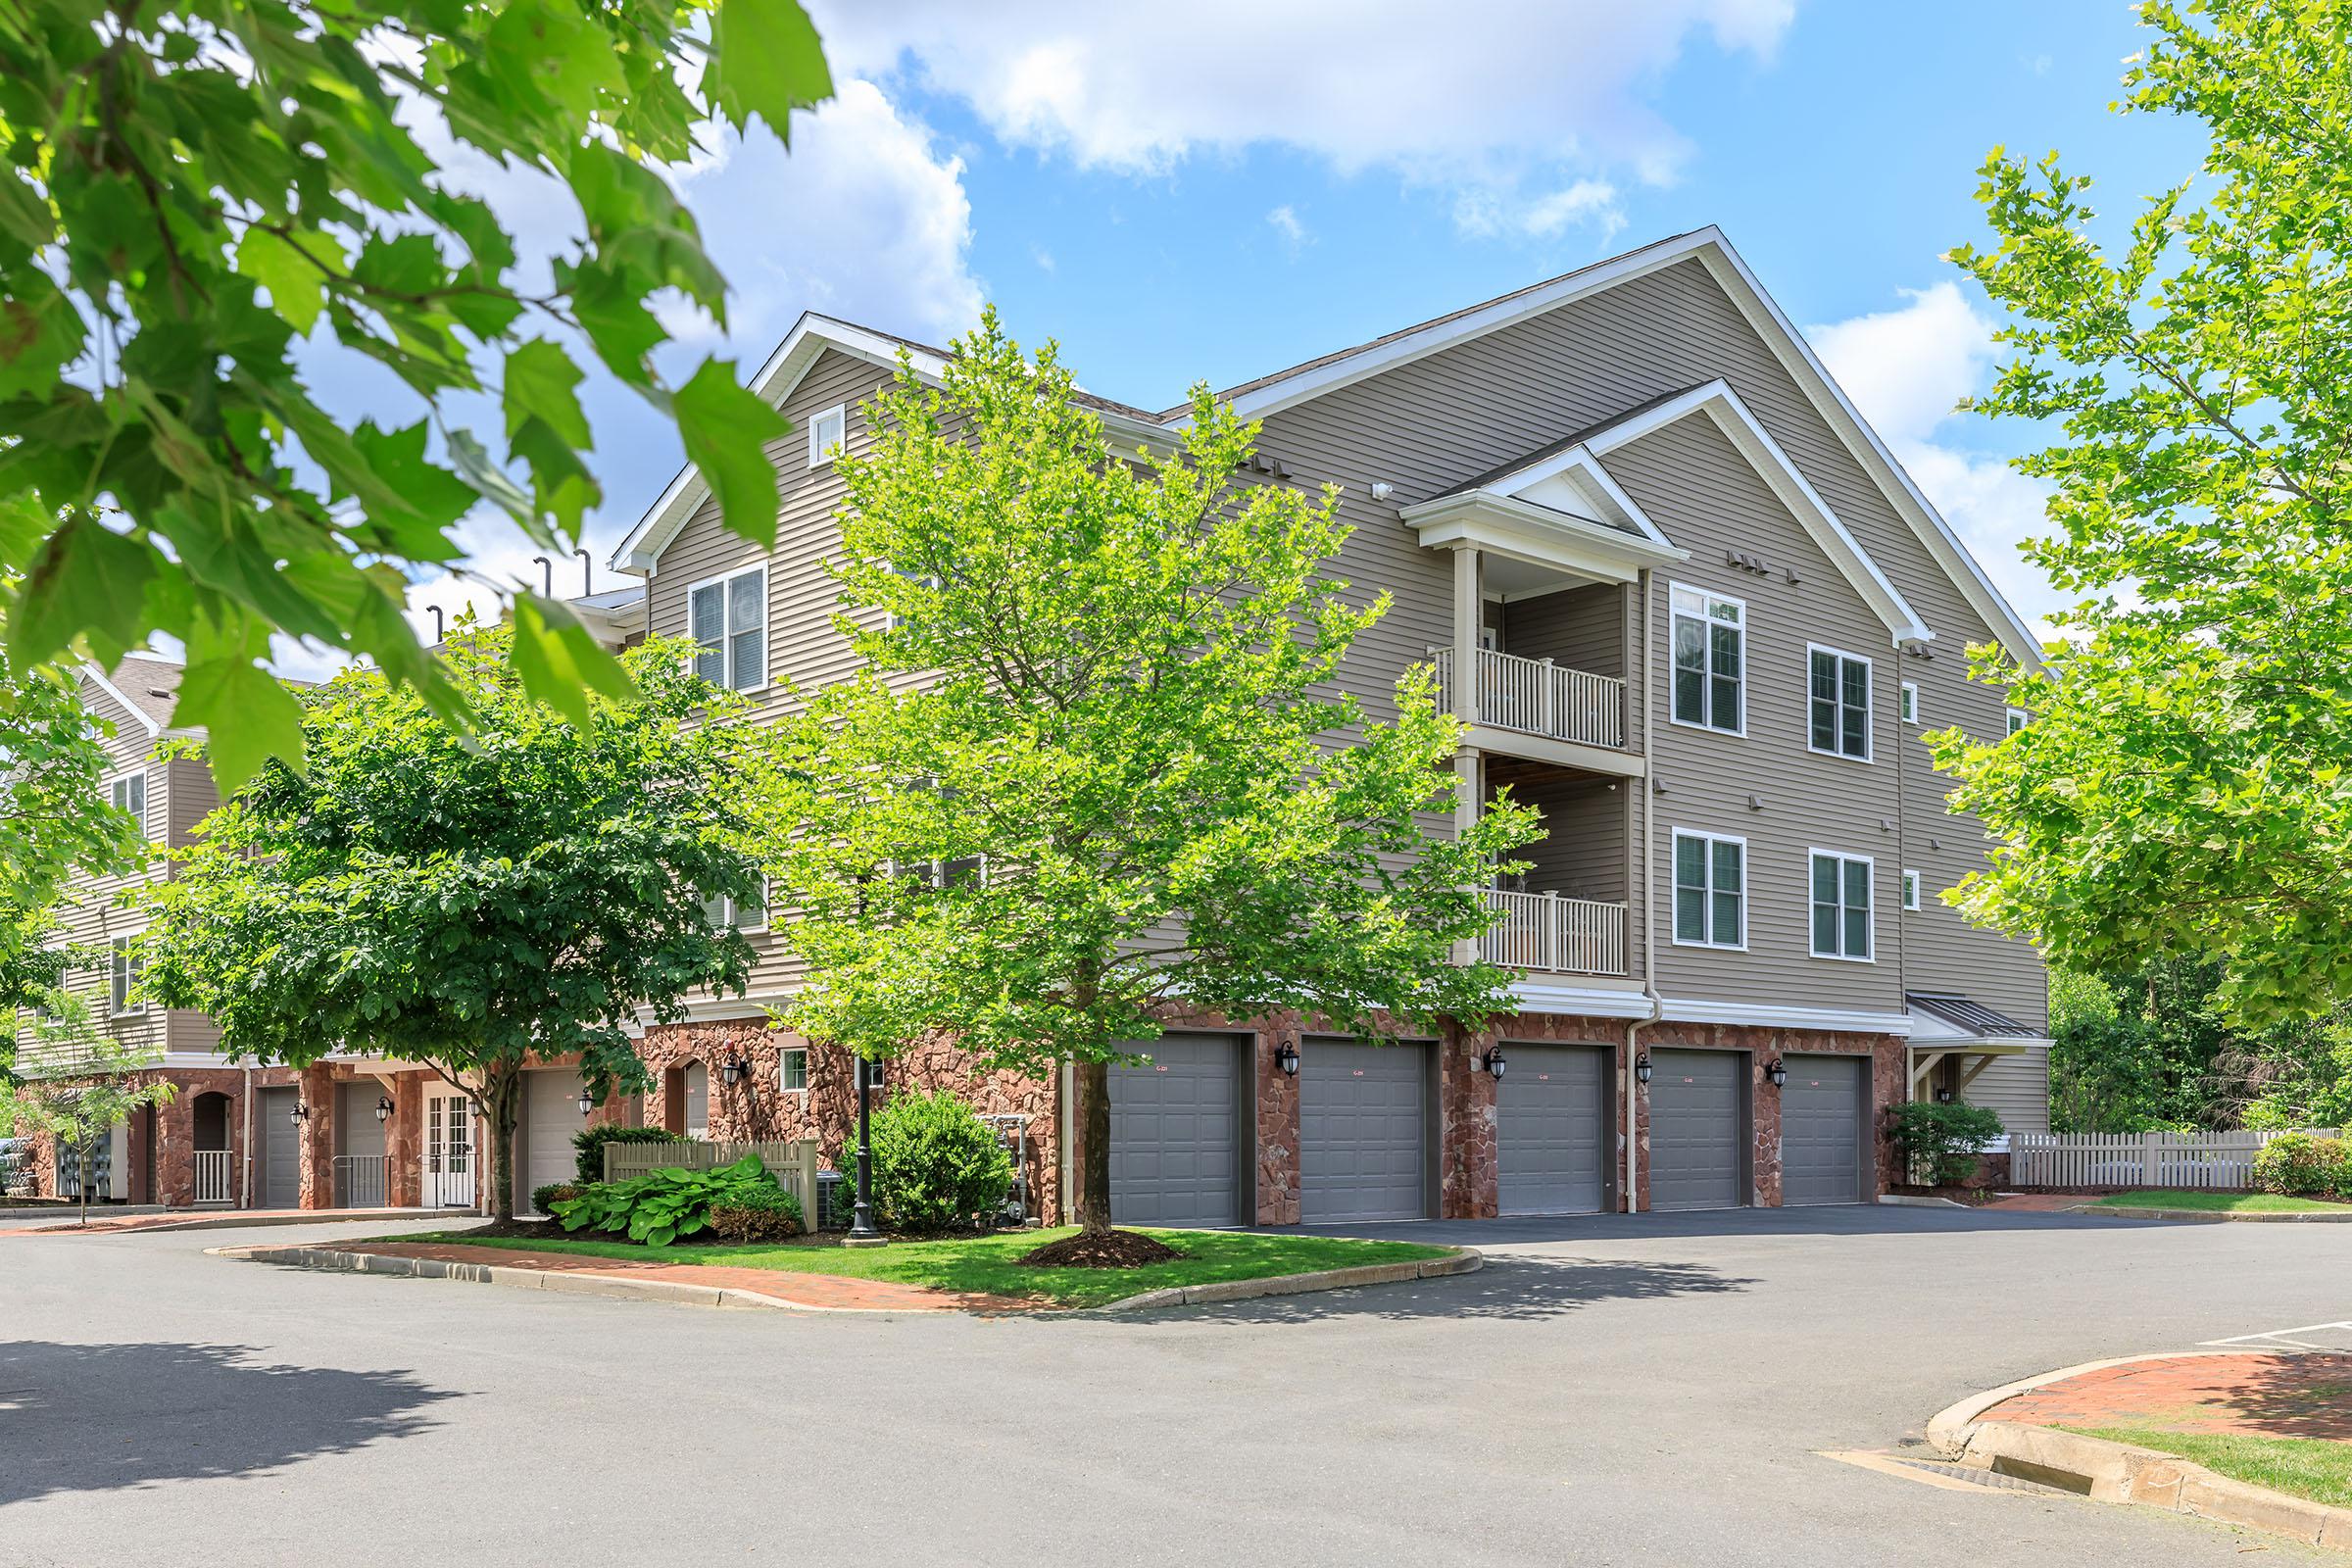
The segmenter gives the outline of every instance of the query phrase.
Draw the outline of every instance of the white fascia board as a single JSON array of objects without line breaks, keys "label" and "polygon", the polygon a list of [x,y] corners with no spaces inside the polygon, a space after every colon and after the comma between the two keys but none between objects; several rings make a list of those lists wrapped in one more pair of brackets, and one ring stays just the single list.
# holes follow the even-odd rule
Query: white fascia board
[{"label": "white fascia board", "polygon": [[1702,261],[1837,434],[1886,493],[1945,572],[2012,657],[2030,671],[2041,668],[2041,646],[2038,638],[1989,579],[1979,563],[1830,374],[1826,367],[1719,229],[1702,230],[1710,242],[1700,251]]},{"label": "white fascia board", "polygon": [[1579,573],[1596,580],[1631,582],[1642,568],[1687,561],[1688,553],[1666,541],[1640,537],[1598,521],[1491,489],[1452,495],[1405,509],[1398,514],[1429,548],[1476,547],[1544,567]]},{"label": "white fascia board", "polygon": [[[1648,999],[1637,990],[1610,989],[1564,986],[1523,981],[1513,983],[1508,990],[1520,1012],[1573,1014],[1630,1019],[1646,1018],[1651,1014]],[[1508,1033],[1509,1019],[1498,1019],[1492,1027]]]},{"label": "white fascia board", "polygon": [[1665,1021],[1880,1034],[1909,1038],[1913,1027],[1910,1013],[1762,1004],[1702,999],[1663,998],[1662,1016]]},{"label": "white fascia board", "polygon": [[1718,378],[1604,430],[1586,444],[1601,457],[1694,414],[1706,413],[1753,469],[1764,480],[1888,628],[1894,644],[1931,641],[1935,636],[1786,453],[1725,380]]},{"label": "white fascia board", "polygon": [[162,724],[144,712],[140,706],[133,702],[93,663],[84,662],[80,667],[80,672],[115,700],[145,731],[150,738],[161,737]]}]

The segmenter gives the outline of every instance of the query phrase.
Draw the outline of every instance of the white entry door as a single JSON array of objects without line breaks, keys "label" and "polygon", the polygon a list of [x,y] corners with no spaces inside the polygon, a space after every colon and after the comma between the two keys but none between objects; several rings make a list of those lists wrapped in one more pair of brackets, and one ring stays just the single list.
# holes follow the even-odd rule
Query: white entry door
[{"label": "white entry door", "polygon": [[475,1201],[475,1167],[473,1126],[467,1098],[454,1093],[429,1094],[425,1102],[423,1201],[427,1207],[470,1207]]}]

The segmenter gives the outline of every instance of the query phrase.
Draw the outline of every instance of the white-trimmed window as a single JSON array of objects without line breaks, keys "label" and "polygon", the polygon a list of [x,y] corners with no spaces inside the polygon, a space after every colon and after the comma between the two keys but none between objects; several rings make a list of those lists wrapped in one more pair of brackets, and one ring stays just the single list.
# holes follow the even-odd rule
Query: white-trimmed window
[{"label": "white-trimmed window", "polygon": [[1871,661],[1831,648],[1808,645],[1808,745],[1813,751],[1864,760],[1871,760]]},{"label": "white-trimmed window", "polygon": [[1920,690],[1918,684],[1911,682],[1902,682],[1899,689],[1898,715],[1901,722],[1915,725],[1921,722],[1920,713]]},{"label": "white-trimmed window", "polygon": [[749,900],[739,901],[722,897],[706,898],[703,903],[703,910],[708,921],[715,928],[732,927],[739,932],[748,933],[763,930],[767,922],[767,881],[762,877],[759,893]]},{"label": "white-trimmed window", "polygon": [[808,1050],[805,1047],[784,1047],[779,1053],[779,1086],[782,1092],[790,1094],[805,1094],[808,1087]]},{"label": "white-trimmed window", "polygon": [[844,445],[846,438],[846,405],[837,405],[809,417],[808,428],[808,466],[812,468],[832,464],[834,450]]},{"label": "white-trimmed window", "polygon": [[689,631],[697,645],[696,673],[712,684],[739,691],[757,690],[764,683],[766,643],[765,565],[760,565],[694,585],[688,590]]},{"label": "white-trimmed window", "polygon": [[2005,710],[2005,735],[2013,735],[2027,726],[2030,721],[2030,715],[2027,710],[2016,707],[2007,707]]},{"label": "white-trimmed window", "polygon": [[1703,590],[1675,585],[1671,588],[1673,682],[1672,714],[1673,721],[1737,734],[1744,733],[1744,603]]},{"label": "white-trimmed window", "polygon": [[143,769],[117,776],[109,782],[109,797],[114,808],[130,815],[137,821],[142,836],[148,831],[147,799],[147,777]]},{"label": "white-trimmed window", "polygon": [[1674,938],[1675,944],[1739,949],[1745,947],[1745,839],[1679,830],[1674,833]]},{"label": "white-trimmed window", "polygon": [[1901,907],[1907,911],[1918,911],[1921,906],[1921,884],[1920,873],[1914,869],[1903,869],[1901,873]]},{"label": "white-trimmed window", "polygon": [[110,979],[110,1012],[117,1016],[140,1014],[146,1010],[146,1003],[135,995],[143,977],[143,963],[133,951],[132,938],[118,937],[111,943]]},{"label": "white-trimmed window", "polygon": [[1872,888],[1874,865],[1872,858],[1815,850],[1810,852],[1811,953],[1816,956],[1869,962],[1873,956]]}]

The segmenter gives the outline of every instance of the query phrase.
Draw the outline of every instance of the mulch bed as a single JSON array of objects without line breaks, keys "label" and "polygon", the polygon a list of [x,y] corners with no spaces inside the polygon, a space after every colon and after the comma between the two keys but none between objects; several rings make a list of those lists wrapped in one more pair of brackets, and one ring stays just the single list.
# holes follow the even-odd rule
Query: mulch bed
[{"label": "mulch bed", "polygon": [[1180,1258],[1188,1255],[1152,1238],[1130,1232],[1116,1230],[1095,1233],[1084,1231],[1031,1250],[1016,1260],[1025,1266],[1039,1267],[1132,1268]]}]

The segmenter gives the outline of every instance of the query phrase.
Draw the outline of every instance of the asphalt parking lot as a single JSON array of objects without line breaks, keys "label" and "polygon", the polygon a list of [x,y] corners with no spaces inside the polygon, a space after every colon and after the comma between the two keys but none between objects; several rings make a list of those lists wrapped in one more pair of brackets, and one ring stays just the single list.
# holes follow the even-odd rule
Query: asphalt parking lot
[{"label": "asphalt parking lot", "polygon": [[1887,1207],[1380,1227],[1488,1249],[1491,1265],[1469,1277],[1120,1319],[762,1314],[286,1270],[205,1255],[206,1247],[336,1235],[322,1228],[0,1240],[0,1564],[720,1562],[1068,1563],[2230,1563],[2338,1560],[2222,1527],[2059,1496],[1945,1491],[1823,1459],[1820,1450],[1895,1447],[1961,1395],[2079,1361],[2352,1320],[2352,1227],[2151,1224]]}]

